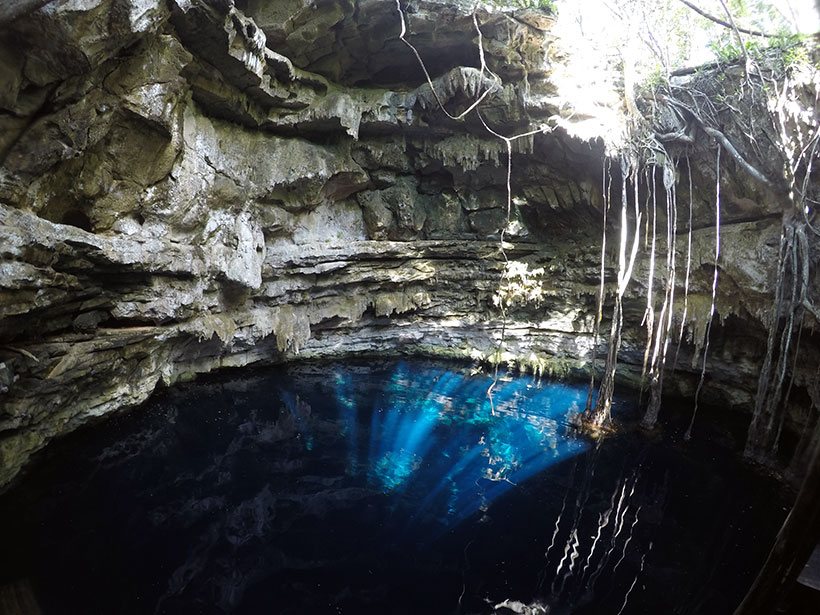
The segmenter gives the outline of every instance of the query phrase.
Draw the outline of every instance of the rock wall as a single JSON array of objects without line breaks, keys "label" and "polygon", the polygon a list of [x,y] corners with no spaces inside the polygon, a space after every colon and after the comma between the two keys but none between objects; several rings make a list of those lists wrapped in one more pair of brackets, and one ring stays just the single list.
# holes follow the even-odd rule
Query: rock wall
[{"label": "rock wall", "polygon": [[[491,301],[504,267],[499,238],[505,228],[506,256],[546,270],[544,303],[516,310],[507,328],[506,358],[526,367],[563,374],[588,371],[599,270],[604,148],[602,141],[580,141],[561,128],[513,142],[513,204],[506,212],[506,143],[489,133],[475,114],[456,122],[443,115],[412,52],[398,40],[400,20],[394,3],[381,1],[145,0],[54,0],[41,8],[0,15],[0,485],[7,484],[48,440],[108,412],[141,403],[156,387],[221,367],[353,353],[408,353],[477,358],[494,353],[503,323]],[[451,0],[420,0],[407,4],[409,33],[431,72],[437,97],[456,115],[488,87],[496,88],[481,108],[483,121],[501,134],[512,135],[553,120],[582,121],[556,90],[550,75],[562,65],[560,46],[550,33],[551,17],[535,12],[478,12],[487,65],[503,81],[500,86],[479,69],[478,40],[470,10]],[[740,184],[730,192],[719,310],[706,397],[744,408],[750,406],[765,342],[780,221]],[[708,198],[696,195],[690,335],[669,390],[691,395],[697,382],[697,352],[708,312],[712,250]],[[644,339],[640,327],[644,287],[637,281],[629,292],[623,378],[634,385],[639,379]],[[611,279],[614,254],[607,257]]]}]

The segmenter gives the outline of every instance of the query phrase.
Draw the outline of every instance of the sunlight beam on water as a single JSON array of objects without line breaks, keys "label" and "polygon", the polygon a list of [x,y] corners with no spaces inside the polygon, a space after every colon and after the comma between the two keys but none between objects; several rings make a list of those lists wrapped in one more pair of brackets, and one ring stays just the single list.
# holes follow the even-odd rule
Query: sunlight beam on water
[{"label": "sunlight beam on water", "polygon": [[[367,481],[385,493],[405,493],[418,499],[417,518],[433,515],[446,525],[455,524],[488,507],[490,503],[514,487],[553,465],[586,451],[590,445],[586,440],[576,437],[569,427],[568,416],[577,411],[585,393],[583,386],[539,382],[528,376],[500,379],[494,396],[495,408],[493,412],[485,394],[491,379],[488,375],[473,375],[427,367],[411,377],[405,364],[398,363],[383,386],[370,421]],[[358,440],[350,435],[354,430],[345,411],[356,407],[349,383],[337,377],[336,395],[349,447],[356,447]],[[348,460],[356,457],[349,451]]]},{"label": "sunlight beam on water", "polygon": [[336,400],[339,411],[339,418],[343,433],[346,437],[348,473],[352,475],[356,474],[359,468],[358,451],[358,406],[356,402],[351,374],[336,370],[334,376]]},{"label": "sunlight beam on water", "polygon": [[280,395],[282,403],[289,413],[295,427],[298,433],[298,437],[302,439],[304,448],[309,451],[313,450],[314,439],[310,429],[310,422],[311,406],[298,395],[289,391],[283,390]]}]

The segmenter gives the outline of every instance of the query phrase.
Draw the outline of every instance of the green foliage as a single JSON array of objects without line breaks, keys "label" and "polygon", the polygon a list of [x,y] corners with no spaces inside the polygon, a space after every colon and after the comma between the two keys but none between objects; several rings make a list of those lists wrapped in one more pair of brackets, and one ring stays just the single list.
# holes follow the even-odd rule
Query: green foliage
[{"label": "green foliage", "polygon": [[769,50],[773,50],[779,53],[780,59],[784,68],[787,69],[798,66],[804,66],[812,63],[811,55],[809,52],[809,47],[806,43],[806,36],[791,34],[786,33],[769,40]]},{"label": "green foliage", "polygon": [[[743,56],[743,50],[734,36],[723,36],[708,43],[718,62],[724,63],[736,61]],[[754,57],[758,57],[764,48],[757,40],[749,38],[744,41],[744,45],[746,53]]]},{"label": "green foliage", "polygon": [[[741,49],[737,34],[732,29],[704,23],[703,26],[713,33],[710,37],[709,47],[719,62],[731,62],[743,57],[744,53],[755,60],[777,56],[772,50],[787,51],[801,42],[801,36],[794,33],[794,25],[770,0],[729,0],[728,5],[733,19],[739,27],[777,34],[774,36],[753,36],[741,31],[740,36],[744,42]],[[729,18],[714,4],[714,14],[723,19]],[[785,58],[787,65],[797,58]]]},{"label": "green foliage", "polygon": [[640,95],[651,95],[652,92],[656,92],[668,83],[668,77],[662,65],[656,64],[639,84],[637,89]]},{"label": "green foliage", "polygon": [[[771,0],[729,0],[728,6],[733,18],[737,21],[740,26],[769,32],[782,30],[788,31],[791,27],[784,13],[779,10]],[[725,14],[721,9],[721,5],[712,1],[705,6],[710,6],[714,13],[722,18],[726,18]]]},{"label": "green foliage", "polygon": [[800,44],[803,41],[804,37],[798,34],[790,33],[782,30],[778,35],[769,39],[768,44],[768,48],[776,48],[785,50]]},{"label": "green foliage", "polygon": [[[754,61],[774,60],[785,69],[795,66],[810,63],[810,55],[803,36],[782,31],[777,36],[766,38],[747,38],[743,41],[746,52]],[[724,63],[732,62],[742,58],[743,54],[736,38],[727,34],[710,42],[709,47],[719,62]]]}]

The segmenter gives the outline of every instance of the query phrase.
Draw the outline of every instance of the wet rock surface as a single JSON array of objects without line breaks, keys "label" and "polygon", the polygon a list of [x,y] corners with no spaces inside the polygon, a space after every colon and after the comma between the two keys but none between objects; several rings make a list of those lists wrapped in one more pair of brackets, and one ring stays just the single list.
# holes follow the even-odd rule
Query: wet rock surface
[{"label": "wet rock surface", "polygon": [[[599,260],[603,144],[576,140],[561,128],[513,142],[513,205],[506,211],[506,146],[474,118],[453,122],[442,113],[411,51],[397,39],[400,21],[392,1],[285,2],[186,0],[58,0],[20,14],[0,13],[0,354],[0,486],[13,479],[32,454],[52,439],[96,417],[143,402],[158,387],[221,367],[355,353],[404,353],[488,358],[501,335],[502,322],[491,301],[504,266],[498,236],[508,226],[506,255],[546,269],[544,303],[515,311],[506,329],[508,359],[557,373],[580,373],[589,368]],[[754,393],[772,292],[780,220],[738,188],[738,214],[728,227],[718,310],[721,316],[705,394],[709,400],[747,409]],[[543,125],[551,117],[572,117],[550,78],[562,61],[549,16],[531,11],[477,12],[488,66],[502,79],[481,114],[493,129],[508,136]],[[479,70],[478,39],[469,8],[453,1],[422,0],[407,8],[408,32],[427,63],[439,97],[452,113],[460,113],[490,82]],[[708,312],[712,234],[705,196],[696,203],[690,330],[668,391],[691,395],[697,383],[697,351]],[[639,329],[643,290],[639,282],[629,292],[623,378],[635,385],[641,372],[643,334]],[[612,279],[616,256],[609,254],[606,271]]]}]

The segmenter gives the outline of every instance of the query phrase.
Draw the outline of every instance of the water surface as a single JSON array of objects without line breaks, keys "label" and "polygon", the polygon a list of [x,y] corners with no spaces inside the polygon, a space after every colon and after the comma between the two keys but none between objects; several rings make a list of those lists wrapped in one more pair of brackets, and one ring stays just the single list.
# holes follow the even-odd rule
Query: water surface
[{"label": "water surface", "polygon": [[[174,388],[140,409],[89,429],[56,445],[21,485],[0,498],[0,585],[29,587],[44,613],[487,613],[506,601],[548,607],[552,614],[726,614],[734,610],[760,566],[785,513],[785,501],[773,484],[743,467],[733,450],[731,422],[703,419],[693,444],[678,444],[684,417],[665,409],[666,433],[654,440],[629,430],[597,443],[572,433],[567,418],[585,404],[586,386],[533,380],[529,377],[501,378],[491,405],[485,395],[491,378],[453,365],[424,361],[300,364],[261,371],[246,371]],[[628,422],[635,404],[616,399],[615,413]]]}]

